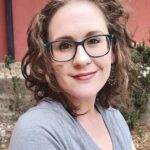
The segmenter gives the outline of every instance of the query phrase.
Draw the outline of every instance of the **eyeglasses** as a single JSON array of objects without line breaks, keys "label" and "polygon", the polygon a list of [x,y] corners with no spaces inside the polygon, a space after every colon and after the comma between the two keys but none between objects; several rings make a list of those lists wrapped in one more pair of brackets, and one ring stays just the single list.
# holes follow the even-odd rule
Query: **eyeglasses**
[{"label": "eyeglasses", "polygon": [[44,44],[44,45],[49,51],[52,59],[59,62],[64,62],[72,60],[75,56],[77,51],[77,47],[80,45],[83,47],[88,56],[95,58],[104,56],[109,53],[112,44],[112,40],[114,36],[111,34],[107,34],[109,35],[98,35],[92,36],[87,38],[82,41],[79,42],[71,40],[66,40],[64,39],[51,42]]}]

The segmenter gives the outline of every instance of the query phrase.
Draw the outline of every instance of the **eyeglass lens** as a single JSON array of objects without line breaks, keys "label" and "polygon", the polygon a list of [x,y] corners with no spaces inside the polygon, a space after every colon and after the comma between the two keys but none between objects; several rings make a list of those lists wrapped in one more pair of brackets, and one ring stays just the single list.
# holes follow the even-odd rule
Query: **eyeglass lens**
[{"label": "eyeglass lens", "polygon": [[[108,36],[104,36],[101,35],[97,36],[93,36],[86,39],[79,43],[83,43],[81,45],[83,46],[87,54],[92,57],[98,57],[106,55],[109,51],[110,47],[110,40]],[[73,59],[74,56],[76,52],[77,48],[77,46],[79,42],[65,40],[61,40],[52,43],[52,47],[51,54],[54,60],[59,61],[67,61]]]}]

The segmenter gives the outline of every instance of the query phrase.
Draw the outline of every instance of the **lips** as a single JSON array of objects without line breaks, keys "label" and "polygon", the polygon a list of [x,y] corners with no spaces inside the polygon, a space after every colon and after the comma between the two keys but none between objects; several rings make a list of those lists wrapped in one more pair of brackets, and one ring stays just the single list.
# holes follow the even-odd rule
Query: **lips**
[{"label": "lips", "polygon": [[78,80],[88,80],[94,77],[97,71],[92,71],[94,72],[88,72],[79,74],[72,76],[74,78]]}]

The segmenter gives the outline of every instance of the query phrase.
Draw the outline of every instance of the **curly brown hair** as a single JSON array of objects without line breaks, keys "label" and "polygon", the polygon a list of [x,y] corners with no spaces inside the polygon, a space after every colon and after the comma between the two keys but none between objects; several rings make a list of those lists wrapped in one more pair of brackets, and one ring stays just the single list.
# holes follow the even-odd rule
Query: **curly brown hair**
[{"label": "curly brown hair", "polygon": [[[50,0],[41,11],[36,14],[32,20],[27,32],[28,36],[27,43],[28,41],[28,50],[22,61],[21,67],[23,75],[25,78],[26,87],[34,92],[35,98],[37,102],[43,98],[47,97],[51,97],[54,101],[58,101],[62,103],[66,110],[73,116],[77,116],[76,112],[77,108],[66,98],[64,94],[60,89],[54,74],[51,64],[50,54],[44,46],[44,43],[48,43],[48,26],[54,14],[62,7],[68,3],[74,0]],[[126,27],[129,16],[129,14],[122,5],[119,0],[87,0],[97,5],[104,14],[106,18],[107,26],[110,34],[114,34],[113,45],[113,49],[115,56],[115,70],[113,75],[115,78],[115,84],[112,86],[107,82],[101,90],[97,94],[97,99],[100,103],[103,108],[108,108],[110,105],[117,108],[116,97],[125,97],[128,93],[132,87],[132,75],[134,68],[134,64],[131,59],[132,41]]]}]

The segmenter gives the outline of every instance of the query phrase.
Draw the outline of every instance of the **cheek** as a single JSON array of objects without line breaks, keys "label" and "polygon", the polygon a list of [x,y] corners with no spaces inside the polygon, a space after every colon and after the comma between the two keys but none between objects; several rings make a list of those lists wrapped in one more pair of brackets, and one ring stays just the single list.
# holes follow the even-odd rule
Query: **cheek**
[{"label": "cheek", "polygon": [[107,57],[102,57],[95,60],[95,64],[96,64],[100,71],[101,78],[104,80],[107,80],[109,78],[111,69],[112,60],[111,59],[111,55],[106,56],[108,55],[105,56]]},{"label": "cheek", "polygon": [[54,73],[57,80],[62,77],[62,74],[64,73],[63,69],[64,71],[63,66],[64,65],[58,64],[54,64],[53,67]]},{"label": "cheek", "polygon": [[110,70],[111,65],[113,61],[112,58],[111,53],[109,53],[109,54],[102,57],[98,58],[94,60],[95,64],[102,70]]},{"label": "cheek", "polygon": [[67,68],[66,65],[61,64],[57,63],[59,64],[54,64],[53,67],[54,73],[59,86],[62,88],[63,85],[65,85],[67,74],[67,70],[68,66]]}]

